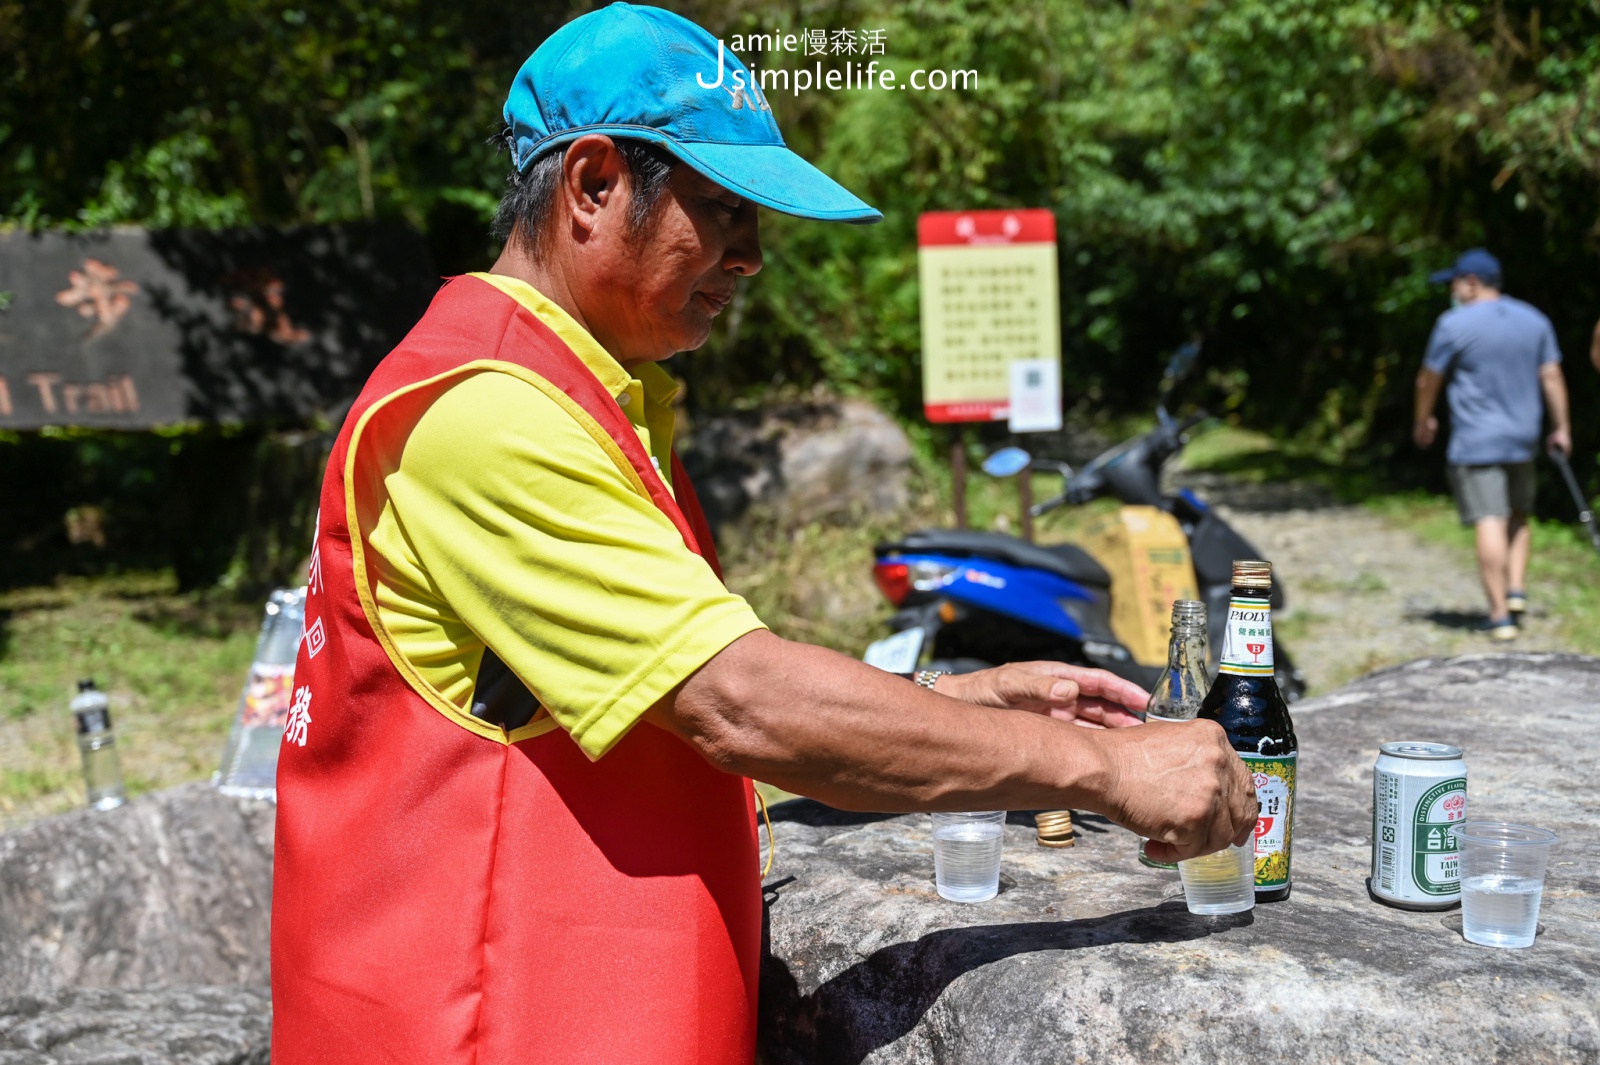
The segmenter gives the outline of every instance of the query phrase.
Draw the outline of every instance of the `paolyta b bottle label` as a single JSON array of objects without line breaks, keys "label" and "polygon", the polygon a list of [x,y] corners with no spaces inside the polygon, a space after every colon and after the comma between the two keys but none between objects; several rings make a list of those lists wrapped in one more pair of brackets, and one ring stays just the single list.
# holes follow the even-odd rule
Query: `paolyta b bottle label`
[{"label": "paolyta b bottle label", "polygon": [[1292,837],[1292,822],[1297,752],[1282,756],[1265,757],[1246,755],[1242,756],[1252,776],[1258,800],[1261,807],[1255,831],[1255,886],[1258,891],[1281,888],[1289,884]]},{"label": "paolyta b bottle label", "polygon": [[1258,676],[1271,676],[1274,672],[1273,646],[1270,602],[1268,598],[1234,596],[1230,601],[1219,667],[1221,672],[1239,675]]}]

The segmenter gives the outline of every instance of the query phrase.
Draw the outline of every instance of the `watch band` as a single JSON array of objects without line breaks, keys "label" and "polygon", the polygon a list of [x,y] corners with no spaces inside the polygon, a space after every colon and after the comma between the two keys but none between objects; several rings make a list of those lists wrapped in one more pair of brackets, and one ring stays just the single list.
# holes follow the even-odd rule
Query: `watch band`
[{"label": "watch band", "polygon": [[933,691],[939,677],[949,675],[950,671],[930,670],[919,670],[914,675],[913,679],[916,684]]}]

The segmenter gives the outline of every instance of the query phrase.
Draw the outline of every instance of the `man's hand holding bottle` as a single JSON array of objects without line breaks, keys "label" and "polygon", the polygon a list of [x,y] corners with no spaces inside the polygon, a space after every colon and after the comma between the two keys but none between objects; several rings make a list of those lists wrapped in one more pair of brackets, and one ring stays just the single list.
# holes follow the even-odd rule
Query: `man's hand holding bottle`
[{"label": "man's hand holding bottle", "polygon": [[1174,723],[1150,721],[1138,729],[1110,733],[1105,737],[1113,766],[1113,778],[1107,790],[1111,819],[1148,839],[1146,854],[1155,861],[1174,862],[1245,843],[1253,834],[1260,810],[1251,776],[1221,727],[1211,720]]},{"label": "man's hand holding bottle", "polygon": [[1259,810],[1250,774],[1216,722],[1150,723],[1143,728],[1123,733],[1128,726],[1138,725],[1150,697],[1139,686],[1105,671],[1045,660],[1005,665],[969,674],[940,676],[934,691],[978,705],[1030,711],[1091,728],[1116,730],[1102,738],[1110,765],[1107,817],[1149,839],[1147,854],[1157,861],[1175,861],[1244,843],[1253,834]]}]

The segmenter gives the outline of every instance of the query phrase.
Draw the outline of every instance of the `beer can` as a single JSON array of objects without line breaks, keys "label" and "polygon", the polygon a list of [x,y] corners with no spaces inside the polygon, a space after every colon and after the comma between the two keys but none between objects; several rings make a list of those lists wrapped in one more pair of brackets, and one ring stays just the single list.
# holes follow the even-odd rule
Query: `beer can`
[{"label": "beer can", "polygon": [[1456,830],[1466,817],[1466,768],[1460,748],[1442,743],[1406,741],[1381,744],[1374,772],[1371,891],[1378,899],[1399,908],[1429,910],[1449,908],[1460,901],[1460,862]]}]

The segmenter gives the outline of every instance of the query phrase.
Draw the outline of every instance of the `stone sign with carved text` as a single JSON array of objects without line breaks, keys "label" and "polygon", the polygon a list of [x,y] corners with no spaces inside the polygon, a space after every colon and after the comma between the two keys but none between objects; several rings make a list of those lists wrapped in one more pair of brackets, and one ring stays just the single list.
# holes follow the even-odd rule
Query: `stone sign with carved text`
[{"label": "stone sign with carved text", "polygon": [[215,231],[118,229],[91,233],[0,233],[0,430],[63,425],[137,429],[184,422],[299,421],[337,409],[357,392],[369,371],[419,318],[439,284],[426,245],[416,231],[394,224]]}]

